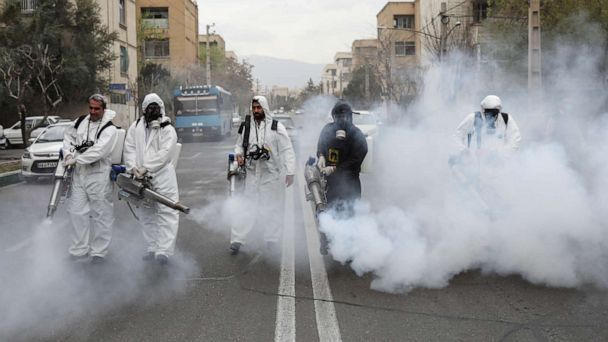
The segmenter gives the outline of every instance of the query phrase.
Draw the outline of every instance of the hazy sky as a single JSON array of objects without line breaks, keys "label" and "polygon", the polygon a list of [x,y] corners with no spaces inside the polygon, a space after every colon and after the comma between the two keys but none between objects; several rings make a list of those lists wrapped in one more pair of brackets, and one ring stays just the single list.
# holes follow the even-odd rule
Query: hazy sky
[{"label": "hazy sky", "polygon": [[376,23],[376,15],[386,3],[386,0],[367,0],[354,2],[350,0],[255,0],[223,0],[219,1],[199,0],[199,34],[205,34],[206,24],[215,23],[214,30],[226,40],[227,50],[234,50],[239,57],[247,55],[262,55],[320,64],[331,63],[336,51],[350,51],[353,39],[374,38]]}]

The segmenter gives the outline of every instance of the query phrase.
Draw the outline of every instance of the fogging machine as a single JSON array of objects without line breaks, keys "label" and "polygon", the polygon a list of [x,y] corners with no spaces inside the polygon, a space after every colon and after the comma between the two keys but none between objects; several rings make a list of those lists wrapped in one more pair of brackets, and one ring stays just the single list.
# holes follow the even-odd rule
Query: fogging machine
[{"label": "fogging machine", "polygon": [[112,176],[119,188],[118,195],[119,200],[125,200],[127,203],[135,205],[137,207],[143,207],[150,208],[156,202],[171,208],[182,212],[188,215],[190,208],[172,200],[171,199],[152,190],[150,181],[152,177],[148,176],[137,178],[133,175],[125,174],[126,168],[122,165],[112,165]]},{"label": "fogging machine", "polygon": [[63,204],[66,198],[70,197],[71,193],[73,174],[73,166],[65,167],[63,164],[63,150],[60,150],[58,163],[54,175],[54,185],[51,194],[47,211],[47,217],[53,217],[55,212],[57,209],[59,204]]}]

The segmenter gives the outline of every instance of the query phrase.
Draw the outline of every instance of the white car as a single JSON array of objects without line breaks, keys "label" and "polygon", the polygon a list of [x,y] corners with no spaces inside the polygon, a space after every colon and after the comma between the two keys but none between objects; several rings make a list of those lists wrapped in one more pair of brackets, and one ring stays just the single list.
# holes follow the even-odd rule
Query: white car
[{"label": "white car", "polygon": [[299,150],[299,132],[302,126],[296,126],[292,117],[288,114],[278,114],[273,116],[273,118],[282,123],[285,127],[287,131],[289,137],[292,143],[292,145],[297,157]]},{"label": "white car", "polygon": [[2,149],[6,149],[8,146],[8,142],[5,136],[4,137],[4,132],[3,127],[4,126],[0,125],[0,148]]},{"label": "white car", "polygon": [[[43,122],[44,116],[33,116],[31,117],[26,117],[26,128],[29,129],[36,126],[40,123],[40,127],[33,130],[30,135],[30,138],[35,138],[48,126],[52,124],[56,123],[60,120],[60,116],[48,116]],[[21,122],[19,121],[10,127],[11,128],[4,129],[4,134],[7,140],[8,148],[12,145],[19,145],[24,143],[22,138],[21,127]]]},{"label": "white car", "polygon": [[25,181],[32,181],[41,176],[52,176],[59,161],[59,153],[63,145],[63,139],[65,131],[69,126],[74,124],[71,122],[61,122],[49,126],[44,129],[33,142],[24,152],[21,159],[22,165],[22,176]]},{"label": "white car", "polygon": [[361,167],[363,173],[367,173],[371,172],[373,164],[373,160],[374,144],[377,139],[379,130],[379,126],[381,123],[377,118],[373,112],[365,111],[353,110],[353,124],[361,130],[364,135],[365,135],[368,147],[368,151],[366,156]]}]

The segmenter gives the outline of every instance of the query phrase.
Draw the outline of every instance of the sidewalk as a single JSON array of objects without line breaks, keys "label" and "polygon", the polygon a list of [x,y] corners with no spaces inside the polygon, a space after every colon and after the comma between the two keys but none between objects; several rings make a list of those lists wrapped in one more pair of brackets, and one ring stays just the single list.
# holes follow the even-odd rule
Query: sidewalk
[{"label": "sidewalk", "polygon": [[20,168],[22,163],[18,160],[16,161],[4,161],[0,162],[0,187],[6,186],[12,184],[18,183],[22,181]]}]

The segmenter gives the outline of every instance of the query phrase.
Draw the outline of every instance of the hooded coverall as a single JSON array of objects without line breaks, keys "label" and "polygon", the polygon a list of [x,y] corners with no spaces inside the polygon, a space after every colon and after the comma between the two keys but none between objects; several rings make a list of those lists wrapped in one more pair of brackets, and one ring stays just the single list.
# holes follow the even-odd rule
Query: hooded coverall
[{"label": "hooded coverall", "polygon": [[[267,99],[262,96],[256,96],[252,99],[262,106],[265,116],[264,120],[258,123],[252,118],[250,122],[249,145],[248,155],[258,147],[268,149],[270,158],[266,160],[262,158],[256,160],[250,159],[246,160],[247,172],[244,194],[244,199],[247,203],[246,219],[239,220],[240,224],[233,224],[231,228],[231,243],[239,243],[244,245],[248,236],[256,225],[263,225],[264,231],[264,240],[268,243],[278,243],[281,237],[283,221],[285,184],[281,176],[283,171],[286,175],[295,175],[295,154],[285,126],[278,121],[276,130],[272,130],[272,118]],[[238,136],[235,148],[235,154],[244,156],[243,145],[243,132]]]},{"label": "hooded coverall", "polygon": [[[71,244],[69,248],[69,253],[74,256],[83,256],[87,255],[105,257],[112,237],[112,227],[114,220],[112,197],[112,186],[109,175],[111,168],[111,154],[116,141],[117,128],[112,125],[101,130],[111,119],[115,113],[107,109],[101,119],[96,122],[90,121],[90,115],[86,116],[80,123],[77,129],[72,126],[66,130],[63,143],[64,158],[73,157],[76,162],[74,167],[71,194],[68,204],[68,208],[73,228],[71,235]],[[82,153],[78,153],[74,147],[80,145],[87,140],[95,143]],[[91,231],[89,215],[93,222]],[[100,131],[99,138],[96,137]]]},{"label": "hooded coverall", "polygon": [[[143,117],[131,125],[127,133],[124,148],[123,159],[128,171],[133,173],[134,168],[145,168],[151,177],[152,190],[157,192],[169,198],[173,201],[179,201],[178,187],[175,169],[171,161],[177,142],[177,135],[173,126],[169,124],[159,128],[148,128],[146,122]],[[178,231],[179,217],[178,211],[155,202],[151,208],[141,208],[137,209],[148,253],[169,256],[173,255]],[[161,108],[161,123],[170,122],[170,118],[166,116],[163,100],[156,94],[150,93],[144,99],[142,105],[143,112],[152,103],[157,103]]]}]

